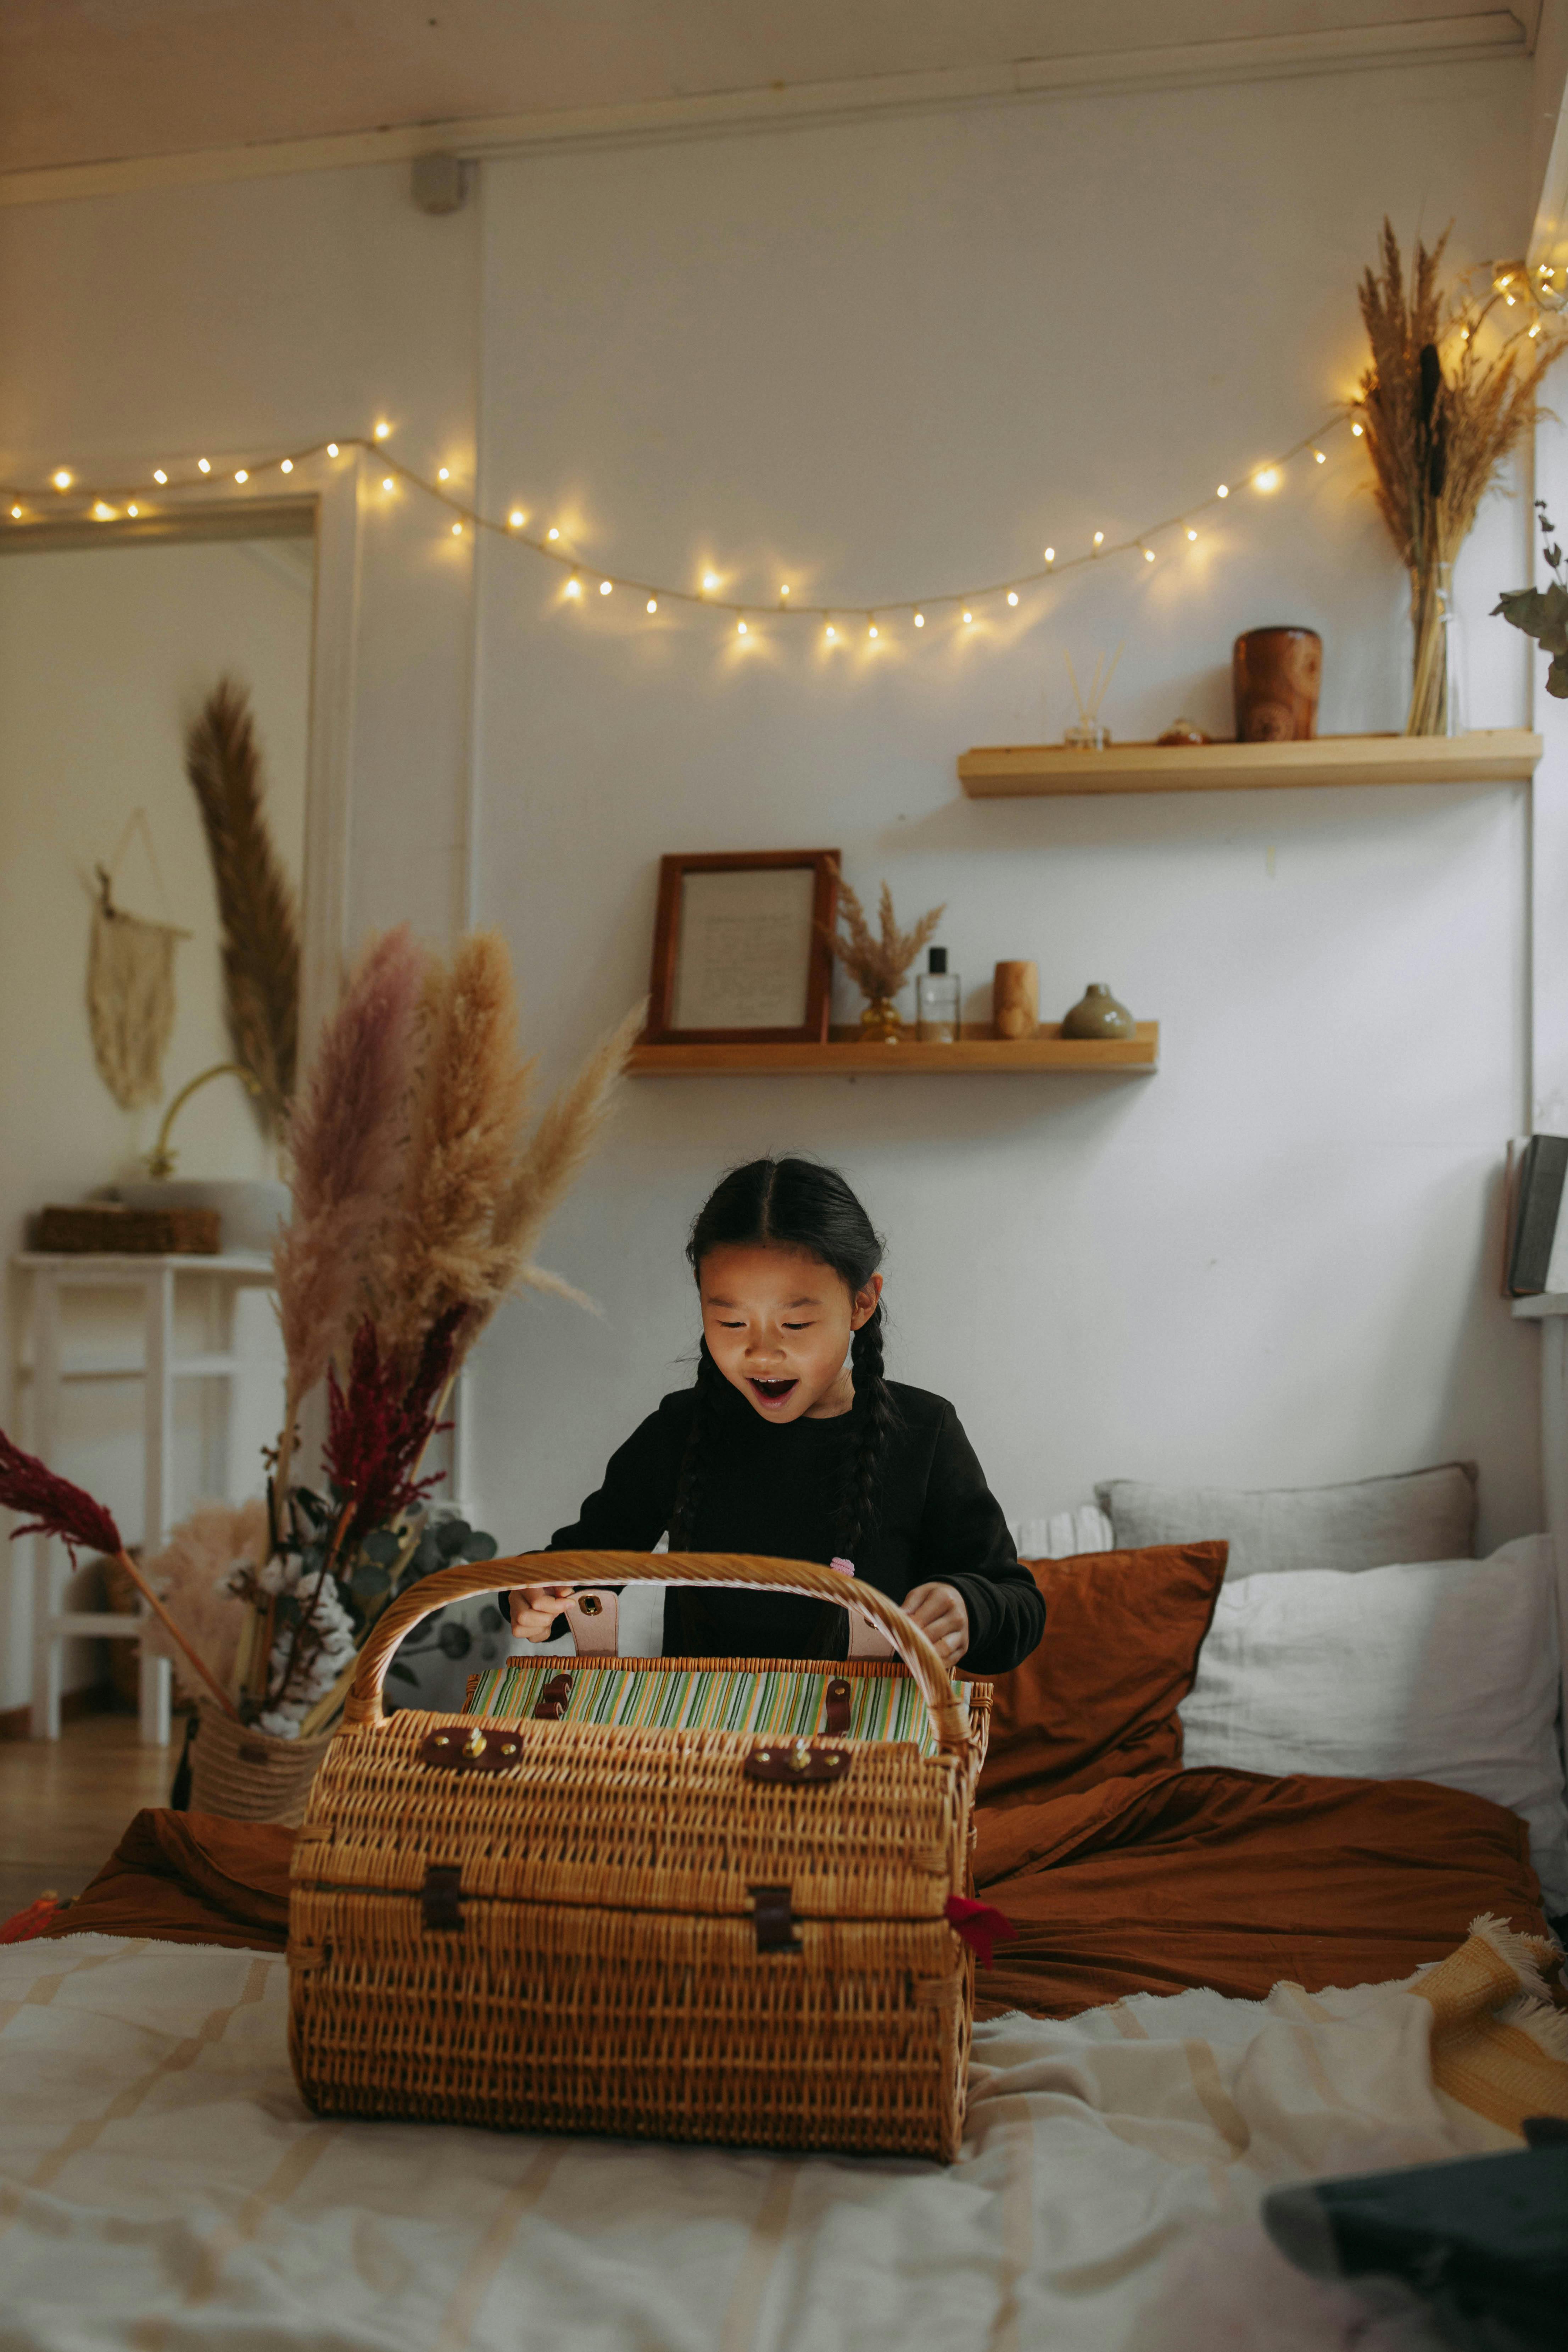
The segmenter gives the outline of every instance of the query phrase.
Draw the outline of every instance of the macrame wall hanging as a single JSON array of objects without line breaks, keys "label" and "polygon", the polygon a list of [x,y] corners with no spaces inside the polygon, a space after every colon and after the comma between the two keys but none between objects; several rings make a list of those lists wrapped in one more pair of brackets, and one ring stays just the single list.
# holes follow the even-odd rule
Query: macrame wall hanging
[{"label": "macrame wall hanging", "polygon": [[172,1033],[174,1016],[174,963],[175,945],[191,934],[166,922],[151,921],[125,911],[112,900],[114,876],[132,831],[140,829],[160,892],[167,903],[144,811],[137,809],[128,822],[109,867],[96,866],[99,892],[92,914],[86,999],[97,1070],[120,1108],[129,1110],[158,1101],[163,1092],[162,1064]]}]

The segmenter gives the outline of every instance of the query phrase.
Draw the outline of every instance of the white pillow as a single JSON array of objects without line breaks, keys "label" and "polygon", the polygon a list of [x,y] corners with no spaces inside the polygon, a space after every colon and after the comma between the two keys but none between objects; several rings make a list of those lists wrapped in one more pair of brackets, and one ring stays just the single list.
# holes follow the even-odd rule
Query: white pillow
[{"label": "white pillow", "polygon": [[1391,1563],[1437,1562],[1473,1557],[1478,1475],[1474,1463],[1452,1463],[1417,1471],[1318,1487],[1268,1490],[1169,1487],[1121,1479],[1096,1486],[1096,1500],[1114,1524],[1116,1549],[1135,1549],[1223,1538],[1228,1542],[1227,1581],[1256,1574],[1318,1569],[1360,1571]]},{"label": "white pillow", "polygon": [[1352,1572],[1316,1569],[1247,1577],[1223,1585],[1190,1693],[1181,1706],[1186,1767],[1385,1779],[1415,1778],[1489,1798],[1524,1819],[1547,1910],[1568,1911],[1568,1816],[1556,1727],[1562,1689],[1552,1539],[1537,1535],[1507,1544],[1489,1559],[1396,1564]]}]

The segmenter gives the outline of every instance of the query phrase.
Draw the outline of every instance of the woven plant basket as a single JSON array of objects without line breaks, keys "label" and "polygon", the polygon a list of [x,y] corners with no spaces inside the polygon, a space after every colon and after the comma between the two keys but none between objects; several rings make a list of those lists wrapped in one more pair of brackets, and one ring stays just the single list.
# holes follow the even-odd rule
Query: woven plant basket
[{"label": "woven plant basket", "polygon": [[[970,1684],[964,1706],[924,1632],[879,1593],[812,1564],[719,1555],[560,1552],[450,1569],[398,1599],[373,1630],[291,1859],[290,2052],[300,2092],[318,2113],[812,2149],[880,2151],[952,2160],[960,2148],[973,2003],[973,1958],[952,1922],[965,1895],[974,1786],[984,1759],[989,1685]],[[846,1732],[581,1722],[582,1694],[563,1702],[544,1690],[524,1721],[404,1710],[385,1718],[381,1688],[395,1647],[422,1616],[450,1601],[525,1581],[543,1565],[552,1580],[763,1587],[855,1608],[895,1644],[904,1665],[819,1666],[824,1704],[868,1706],[879,1677],[910,1672],[929,1721],[928,1740],[858,1738]],[[713,1665],[733,1679],[805,1680],[768,1661],[599,1660],[557,1679],[663,1683],[671,1705]]]},{"label": "woven plant basket", "polygon": [[205,1700],[198,1707],[198,1722],[192,1748],[191,1809],[237,1820],[268,1822],[296,1828],[303,1822],[312,1782],[331,1744],[331,1732],[309,1738],[282,1739],[242,1725]]}]

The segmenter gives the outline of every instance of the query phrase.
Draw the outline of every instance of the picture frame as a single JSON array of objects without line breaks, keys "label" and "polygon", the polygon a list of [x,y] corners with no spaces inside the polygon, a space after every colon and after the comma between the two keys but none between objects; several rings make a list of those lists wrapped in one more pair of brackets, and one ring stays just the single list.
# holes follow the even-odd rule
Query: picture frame
[{"label": "picture frame", "polygon": [[827,1039],[831,993],[831,934],[836,917],[840,854],[837,849],[666,855],[661,860],[646,1035],[647,1044],[822,1043]]}]

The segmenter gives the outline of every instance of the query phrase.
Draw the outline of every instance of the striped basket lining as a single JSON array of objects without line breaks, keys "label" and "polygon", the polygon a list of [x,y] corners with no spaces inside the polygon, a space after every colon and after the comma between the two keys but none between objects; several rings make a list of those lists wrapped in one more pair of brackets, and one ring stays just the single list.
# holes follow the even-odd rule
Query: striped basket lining
[{"label": "striped basket lining", "polygon": [[[636,1667],[617,1660],[600,1664],[567,1657],[511,1661],[477,1675],[470,1686],[467,1712],[503,1721],[528,1719],[546,1681],[563,1671],[572,1676],[572,1694],[563,1721],[576,1725],[664,1729],[717,1729],[778,1738],[816,1734],[822,1728],[826,1685],[836,1670],[819,1665],[727,1669],[723,1666]],[[911,1742],[926,1756],[937,1752],[930,1717],[918,1688],[906,1671],[873,1675],[851,1675],[850,1737],[868,1741]],[[966,1691],[955,1682],[954,1693],[967,1718]]]}]

